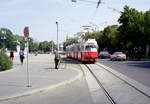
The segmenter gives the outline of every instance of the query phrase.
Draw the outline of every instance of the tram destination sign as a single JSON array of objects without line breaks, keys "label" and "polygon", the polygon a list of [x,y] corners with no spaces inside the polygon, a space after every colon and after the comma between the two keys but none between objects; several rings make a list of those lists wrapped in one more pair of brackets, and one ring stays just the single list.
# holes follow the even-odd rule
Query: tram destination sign
[{"label": "tram destination sign", "polygon": [[88,43],[88,45],[94,45],[94,43]]}]

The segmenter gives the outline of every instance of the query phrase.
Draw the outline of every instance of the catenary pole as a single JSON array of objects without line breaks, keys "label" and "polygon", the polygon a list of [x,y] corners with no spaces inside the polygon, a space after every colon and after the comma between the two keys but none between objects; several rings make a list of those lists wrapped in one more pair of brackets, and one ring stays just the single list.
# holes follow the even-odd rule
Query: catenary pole
[{"label": "catenary pole", "polygon": [[57,48],[59,49],[58,37],[58,22],[56,20],[57,30]]}]

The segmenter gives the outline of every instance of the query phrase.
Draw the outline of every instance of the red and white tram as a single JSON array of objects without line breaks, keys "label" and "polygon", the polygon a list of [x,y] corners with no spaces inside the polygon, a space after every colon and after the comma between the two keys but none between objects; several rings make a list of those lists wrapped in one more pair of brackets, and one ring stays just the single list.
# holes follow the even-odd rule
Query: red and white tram
[{"label": "red and white tram", "polygon": [[87,39],[89,40],[79,42],[79,43],[71,45],[66,47],[66,53],[67,57],[82,61],[83,62],[93,62],[93,63],[97,61],[98,61],[98,47],[97,43],[95,39]]}]

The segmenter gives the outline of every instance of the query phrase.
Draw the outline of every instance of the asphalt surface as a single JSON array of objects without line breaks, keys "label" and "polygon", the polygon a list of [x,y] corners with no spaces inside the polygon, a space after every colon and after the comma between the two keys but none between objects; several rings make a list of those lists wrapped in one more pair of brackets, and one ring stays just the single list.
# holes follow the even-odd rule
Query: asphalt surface
[{"label": "asphalt surface", "polygon": [[[107,66],[100,64],[97,63],[97,65],[91,64],[87,65],[91,70],[93,73],[101,83],[107,92],[111,96],[115,103],[116,104],[150,104],[150,100],[149,97],[144,95],[143,93],[139,92],[139,90],[145,93],[147,93],[147,95],[150,95],[150,88],[146,87],[135,81],[112,69],[107,67]],[[89,69],[84,69],[85,73],[86,73],[86,77],[89,87],[90,91],[93,92],[92,95],[93,100],[95,103],[96,104],[111,104],[107,102],[110,102],[103,92],[100,86],[98,88],[97,85],[99,84],[95,83],[94,83],[95,81],[91,75],[87,70]],[[130,83],[130,84],[125,83],[127,82]],[[116,76],[113,75],[115,74]],[[82,67],[84,67],[83,65]],[[93,81],[91,80],[93,79]],[[126,82],[124,82],[125,80]],[[108,70],[110,71],[107,71]],[[133,86],[130,86],[131,85]],[[136,88],[138,89],[135,89]]]},{"label": "asphalt surface", "polygon": [[99,59],[99,63],[103,64],[111,68],[112,68],[117,71],[137,81],[149,87],[150,87],[150,79],[149,81],[150,77],[150,61],[111,61],[108,59]]},{"label": "asphalt surface", "polygon": [[31,87],[27,87],[27,78],[26,61],[26,57],[23,64],[23,66],[20,62],[19,57],[15,57],[13,69],[7,71],[1,72],[0,73],[0,102],[3,101],[20,98],[21,97],[27,96],[41,92],[53,89],[58,87],[61,86],[70,84],[75,81],[81,78],[82,78],[83,74],[80,69],[79,69],[72,67],[67,67],[65,63],[61,63],[59,69],[57,70],[53,68],[55,68],[54,59],[54,55],[51,55],[47,54],[45,55],[40,55],[36,56],[32,55],[29,56],[29,62],[30,78],[30,83]]},{"label": "asphalt surface", "polygon": [[94,104],[90,95],[90,93],[89,93],[87,84],[85,78],[81,78],[80,80],[76,81],[73,83],[66,86],[62,86],[58,88],[44,92],[39,93],[28,96],[26,96],[16,99],[14,99],[7,101],[0,102],[0,104]]},{"label": "asphalt surface", "polygon": [[[59,70],[55,70],[54,67],[54,56],[46,55],[42,55],[44,56],[37,55],[39,56],[31,56],[30,58],[30,62],[31,76],[31,83],[32,87],[29,88],[25,86],[27,85],[26,81],[26,59],[24,64],[22,66],[20,63],[19,59],[16,58],[14,62],[14,69],[6,72],[0,73],[1,77],[0,78],[1,83],[0,90],[0,98],[2,99],[6,97],[18,96],[18,97],[15,97],[11,99],[2,100],[1,99],[0,104],[55,104],[98,104],[100,103],[105,104],[102,102],[108,103],[104,97],[106,96],[104,96],[99,88],[94,88],[98,85],[95,84],[95,80],[91,80],[92,78],[87,78],[81,77],[81,73],[83,74],[81,71],[79,72],[75,70],[71,70],[75,68],[70,62],[72,61],[69,61],[70,65],[68,66],[72,66],[67,68],[65,64],[61,64],[61,66]],[[149,61],[110,61],[107,59],[101,60],[99,60],[99,63],[103,64],[122,73],[127,76],[145,85],[150,82],[149,79],[150,70],[149,65]],[[94,69],[99,76],[104,81],[104,79],[108,80],[108,85],[111,83],[113,78],[105,78],[109,76],[108,75],[100,69]],[[111,93],[117,94],[116,96],[120,98],[119,93],[120,94],[124,94],[124,93],[121,89],[118,93],[118,83],[116,88],[114,86],[114,90],[109,90],[114,92]],[[130,100],[132,101],[132,98],[141,98],[141,95],[137,97],[137,92],[133,92],[133,90],[132,91],[133,95]],[[143,101],[138,102],[138,104],[142,104],[139,102],[143,102],[146,101],[144,97]],[[128,88],[124,88],[125,93],[126,92],[130,92],[131,91],[126,91]],[[105,86],[108,88],[113,88],[112,86]],[[51,88],[52,87],[49,87],[54,85],[58,85],[57,87],[55,86]],[[120,99],[121,103],[125,98],[121,99]],[[76,69],[81,70],[77,66]],[[85,74],[89,77],[91,75],[87,74]],[[59,86],[61,82],[62,83],[61,86]],[[148,102],[150,100],[146,98]],[[19,98],[19,93],[21,95]],[[77,75],[80,73],[80,76]],[[104,83],[107,85],[105,81]],[[31,93],[29,92],[33,92],[33,94]],[[126,99],[128,99],[127,95]],[[22,95],[23,92],[24,95]],[[138,80],[140,79],[141,81]],[[147,83],[145,82],[148,81]],[[70,83],[73,82],[75,83]],[[121,86],[124,87],[126,86]],[[122,103],[125,104],[127,103]],[[148,104],[150,103],[145,103]]]}]

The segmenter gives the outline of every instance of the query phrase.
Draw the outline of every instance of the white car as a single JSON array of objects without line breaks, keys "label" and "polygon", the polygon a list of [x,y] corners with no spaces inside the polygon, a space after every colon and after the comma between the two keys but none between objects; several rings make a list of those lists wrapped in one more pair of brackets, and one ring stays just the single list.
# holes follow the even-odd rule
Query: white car
[{"label": "white car", "polygon": [[122,60],[120,61],[124,60],[125,61],[126,59],[126,55],[121,52],[115,52],[111,55],[110,59],[111,61],[116,60]]}]

